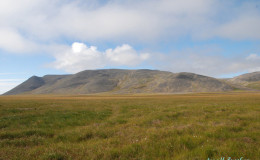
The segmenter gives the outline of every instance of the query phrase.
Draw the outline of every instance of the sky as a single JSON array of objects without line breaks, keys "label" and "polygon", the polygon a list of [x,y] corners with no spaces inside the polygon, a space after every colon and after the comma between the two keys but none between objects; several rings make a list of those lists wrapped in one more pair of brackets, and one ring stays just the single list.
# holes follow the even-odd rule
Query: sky
[{"label": "sky", "polygon": [[34,75],[41,76],[48,74],[70,74],[85,70],[117,68],[122,69],[152,69],[176,72],[190,72],[220,78],[226,78],[249,72],[260,71],[260,0],[254,0],[136,0],[18,0],[0,0],[0,95]]}]

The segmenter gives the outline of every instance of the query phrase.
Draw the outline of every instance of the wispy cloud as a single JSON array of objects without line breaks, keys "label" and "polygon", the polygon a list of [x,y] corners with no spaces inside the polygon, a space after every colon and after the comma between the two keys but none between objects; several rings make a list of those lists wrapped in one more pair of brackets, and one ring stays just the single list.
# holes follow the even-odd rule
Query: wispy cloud
[{"label": "wispy cloud", "polygon": [[26,79],[0,79],[0,95],[8,91],[9,90],[10,90],[18,85],[24,81]]},{"label": "wispy cloud", "polygon": [[245,58],[249,61],[259,61],[260,60],[260,56],[257,54],[253,53],[251,54],[247,57]]},{"label": "wispy cloud", "polygon": [[0,73],[0,75],[18,75],[27,74],[24,72],[12,72],[14,73],[10,72],[5,72],[7,73],[4,72],[2,73]]},{"label": "wispy cloud", "polygon": [[26,80],[24,79],[0,79],[0,82],[12,82],[10,83],[15,82],[20,82]]},{"label": "wispy cloud", "polygon": [[222,75],[226,75],[241,72],[245,73],[247,72],[260,71],[260,59],[255,58],[260,56],[259,55],[253,56],[249,54],[248,56],[235,55],[230,57],[225,56],[216,54],[212,54],[213,50],[211,51],[209,50],[205,52],[203,50],[193,49],[188,50],[184,50],[181,52],[175,52],[169,55],[160,54],[160,58],[159,63],[154,63],[159,61],[155,58],[153,64],[160,64],[154,67],[159,69],[166,70],[174,72],[181,72],[179,71],[191,72],[210,76],[217,77]]}]

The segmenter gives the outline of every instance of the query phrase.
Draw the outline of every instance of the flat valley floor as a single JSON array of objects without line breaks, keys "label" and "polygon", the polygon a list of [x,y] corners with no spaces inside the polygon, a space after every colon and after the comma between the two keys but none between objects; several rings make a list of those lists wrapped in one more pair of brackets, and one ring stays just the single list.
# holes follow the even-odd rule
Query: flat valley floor
[{"label": "flat valley floor", "polygon": [[260,156],[260,92],[230,92],[228,93],[211,93],[168,95],[80,95],[65,96],[67,95],[0,96],[0,159],[6,160],[11,159],[50,159],[54,160],[77,159],[145,159],[149,160],[156,159],[195,160],[218,159],[222,157],[236,159],[243,157],[243,159],[257,160]]}]

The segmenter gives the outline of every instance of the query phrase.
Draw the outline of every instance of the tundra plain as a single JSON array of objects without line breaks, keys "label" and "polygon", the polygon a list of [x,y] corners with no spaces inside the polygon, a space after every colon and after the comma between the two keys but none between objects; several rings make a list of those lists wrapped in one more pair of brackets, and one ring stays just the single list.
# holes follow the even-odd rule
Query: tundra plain
[{"label": "tundra plain", "polygon": [[260,157],[260,92],[226,92],[224,93],[196,93],[192,94],[158,95],[147,94],[125,95],[30,95],[0,96],[0,159],[77,159],[149,159],[201,160],[210,158],[218,159],[221,157],[241,158],[255,160]]}]

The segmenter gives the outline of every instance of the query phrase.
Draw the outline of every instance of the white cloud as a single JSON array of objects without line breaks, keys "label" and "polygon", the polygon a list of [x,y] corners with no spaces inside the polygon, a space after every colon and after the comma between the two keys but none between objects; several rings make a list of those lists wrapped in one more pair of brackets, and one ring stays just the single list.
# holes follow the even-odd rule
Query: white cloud
[{"label": "white cloud", "polygon": [[35,51],[37,47],[37,45],[33,42],[29,40],[26,39],[22,36],[16,31],[9,28],[1,28],[0,26],[0,48],[1,48],[8,51],[13,52],[19,53],[22,52],[28,52]]},{"label": "white cloud", "polygon": [[107,66],[136,66],[140,64],[149,58],[149,54],[147,53],[138,53],[129,45],[125,44],[121,46],[119,46],[114,49],[108,49],[104,52],[99,51],[98,52],[97,47],[93,46],[88,47],[83,43],[74,42],[71,47],[72,48],[67,48],[62,52],[59,53],[55,55],[56,60],[51,66],[57,69],[65,70],[66,71],[72,73],[78,72],[87,69],[96,69],[103,68]]},{"label": "white cloud", "polygon": [[117,47],[113,50],[114,49],[110,49],[106,50],[105,55],[108,60],[113,64],[119,65],[134,66],[138,65],[139,64],[143,61],[148,59],[149,58],[149,54],[147,53],[141,53],[140,55],[130,46],[126,44],[123,45],[118,47]]},{"label": "white cloud", "polygon": [[71,72],[75,72],[80,71],[84,69],[93,69],[100,68],[104,67],[102,57],[103,59],[102,53],[98,51],[96,47],[92,46],[88,47],[84,44],[75,42],[76,43],[73,43],[71,49],[70,47],[64,48],[65,49],[61,52],[55,55],[56,61],[51,65],[53,66],[57,69],[66,70],[64,71]]},{"label": "white cloud", "polygon": [[260,13],[256,14],[258,15],[243,15],[231,21],[221,25],[217,28],[215,34],[220,37],[236,40],[251,39],[260,39],[260,30],[259,32],[260,24]]},{"label": "white cloud", "polygon": [[36,47],[40,47],[44,44],[48,44],[60,40],[60,38],[64,38],[82,41],[86,41],[90,43],[98,41],[113,41],[119,43],[131,41],[138,43],[157,42],[162,38],[171,39],[177,39],[187,35],[196,39],[208,39],[216,37],[226,38],[236,40],[253,39],[260,40],[260,18],[259,1],[242,1],[238,2],[234,1],[204,0],[163,0],[125,1],[111,0],[107,2],[101,2],[90,0],[85,1],[81,0],[74,1],[50,0],[22,0],[16,1],[14,0],[0,1],[0,29],[1,33],[0,48],[13,52],[27,52],[36,46],[32,43],[37,43]]},{"label": "white cloud", "polygon": [[260,34],[259,30],[260,26],[260,1],[246,1],[198,0],[134,0],[128,1],[111,0],[107,1],[83,0],[70,1],[56,0],[6,0],[8,1],[1,0],[0,5],[0,49],[5,51],[17,53],[29,53],[45,52],[55,55],[56,61],[51,65],[57,69],[64,70],[68,72],[75,72],[87,69],[92,69],[117,66],[138,66],[144,62],[148,63],[155,68],[168,70],[176,72],[183,71],[189,71],[203,74],[214,75],[245,70],[255,70],[259,68],[259,59],[252,55],[247,58],[234,56],[231,58],[201,52],[195,49],[176,52],[167,55],[163,54],[140,53],[128,45],[124,45],[102,51],[93,46],[89,47],[81,43],[74,43],[72,47],[64,45],[64,41],[81,41],[94,44],[119,44],[128,43],[148,46],[155,44],[160,44],[164,41],[174,43],[175,41],[184,37],[191,37],[194,41],[201,40],[208,40],[216,37],[240,41],[241,40],[247,40],[257,42],[260,40]]},{"label": "white cloud", "polygon": [[[79,53],[87,49],[87,46],[86,45],[82,43],[74,42],[72,45],[72,52],[75,53]],[[92,50],[96,50],[94,47]]]}]

